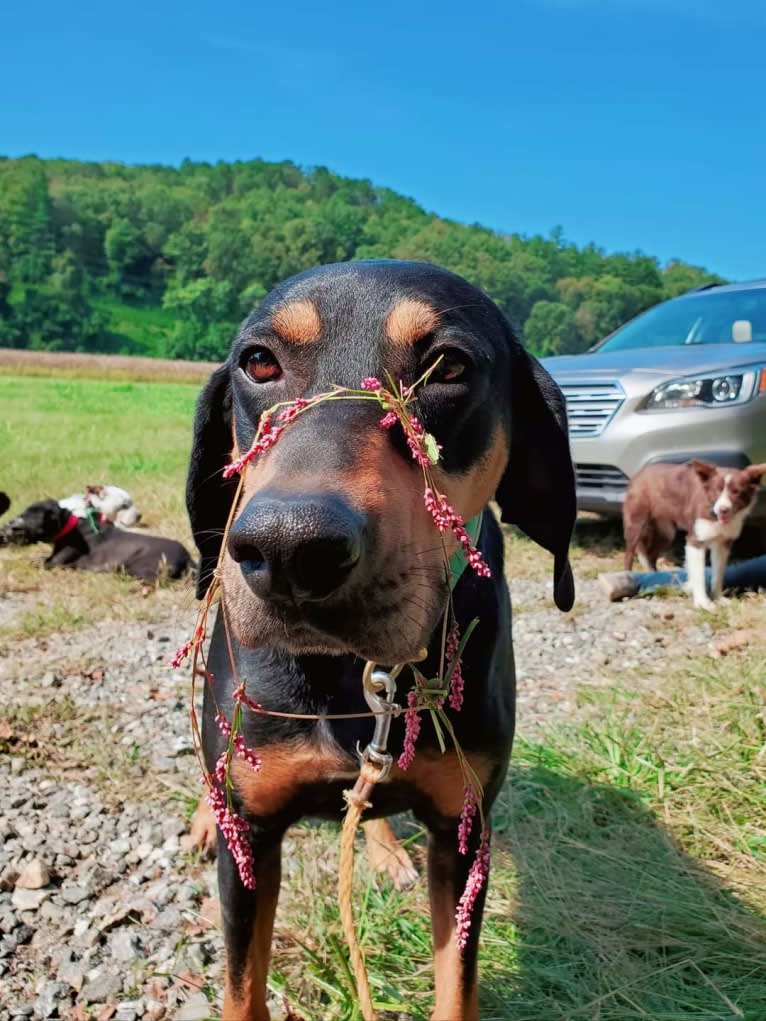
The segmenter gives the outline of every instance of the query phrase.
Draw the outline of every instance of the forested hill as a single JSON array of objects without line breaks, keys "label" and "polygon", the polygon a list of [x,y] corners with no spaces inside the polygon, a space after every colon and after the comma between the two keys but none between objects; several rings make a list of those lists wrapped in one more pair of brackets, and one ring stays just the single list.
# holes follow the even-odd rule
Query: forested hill
[{"label": "forested hill", "polygon": [[456,223],[426,212],[413,201],[366,181],[339,177],[322,168],[303,170],[289,162],[183,163],[179,168],[0,157],[0,346],[145,354],[175,358],[218,359],[226,353],[236,325],[278,281],[315,264],[351,259],[390,257],[430,261],[454,270],[485,290],[523,333],[528,347],[540,354],[582,351],[628,318],[656,302],[714,278],[703,270],[676,261],[662,268],[655,258],[640,253],[607,255],[594,244],[581,248],[565,242],[559,230],[546,237],[524,237]]}]

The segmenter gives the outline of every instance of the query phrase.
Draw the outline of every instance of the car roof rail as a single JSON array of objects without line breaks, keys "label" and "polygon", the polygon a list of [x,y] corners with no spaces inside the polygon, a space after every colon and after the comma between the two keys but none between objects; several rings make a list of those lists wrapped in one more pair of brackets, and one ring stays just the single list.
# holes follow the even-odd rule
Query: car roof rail
[{"label": "car roof rail", "polygon": [[712,288],[722,286],[722,283],[717,281],[710,281],[697,286],[684,293],[690,294],[708,290]]}]

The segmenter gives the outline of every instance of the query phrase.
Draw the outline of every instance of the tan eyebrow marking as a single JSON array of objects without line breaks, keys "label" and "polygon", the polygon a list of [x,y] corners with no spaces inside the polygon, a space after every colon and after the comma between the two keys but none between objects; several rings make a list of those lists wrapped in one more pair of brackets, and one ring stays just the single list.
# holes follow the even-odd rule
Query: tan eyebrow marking
[{"label": "tan eyebrow marking", "polygon": [[309,343],[319,338],[321,330],[321,322],[315,305],[309,299],[298,299],[278,308],[273,314],[271,320],[271,327],[283,340],[297,344]]},{"label": "tan eyebrow marking", "polygon": [[387,334],[392,341],[397,344],[412,344],[431,332],[437,327],[439,320],[439,315],[429,304],[417,299],[404,299],[392,309],[387,318],[385,326]]}]

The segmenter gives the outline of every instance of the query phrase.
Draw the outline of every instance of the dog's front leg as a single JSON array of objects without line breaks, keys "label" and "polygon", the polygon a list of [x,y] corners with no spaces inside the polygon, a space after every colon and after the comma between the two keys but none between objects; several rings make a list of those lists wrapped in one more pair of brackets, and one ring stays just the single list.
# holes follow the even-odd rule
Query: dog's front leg
[{"label": "dog's front leg", "polygon": [[705,547],[697,546],[686,543],[686,564],[689,584],[694,606],[713,611],[715,604],[707,595],[705,581]]},{"label": "dog's front leg", "polygon": [[274,918],[277,906],[281,874],[281,834],[253,832],[255,889],[251,891],[243,886],[229,849],[219,833],[218,848],[218,871],[220,900],[227,960],[227,969],[223,1015],[226,1021],[269,1021],[266,986],[270,958]]},{"label": "dog's front leg", "polygon": [[711,596],[713,600],[717,600],[721,597],[723,589],[723,579],[731,548],[731,543],[725,541],[714,543],[711,547]]},{"label": "dog's front leg", "polygon": [[476,958],[486,890],[486,880],[474,903],[467,945],[462,951],[457,942],[456,912],[477,848],[478,840],[471,840],[467,855],[460,854],[458,847],[457,824],[430,832],[428,848],[428,876],[433,938],[436,999],[431,1021],[479,1021]]}]

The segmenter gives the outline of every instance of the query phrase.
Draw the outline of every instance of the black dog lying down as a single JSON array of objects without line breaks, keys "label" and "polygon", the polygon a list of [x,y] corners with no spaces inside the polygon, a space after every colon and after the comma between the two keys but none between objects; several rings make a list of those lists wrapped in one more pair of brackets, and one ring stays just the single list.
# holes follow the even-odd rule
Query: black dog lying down
[{"label": "black dog lying down", "polygon": [[87,571],[121,571],[145,581],[155,581],[164,570],[171,579],[181,577],[191,564],[190,555],[183,545],[173,540],[125,531],[106,521],[93,524],[88,520],[79,518],[53,500],[49,499],[35,503],[0,528],[0,545],[25,545],[46,541],[53,544],[53,551],[43,564],[47,568],[62,566]]}]

